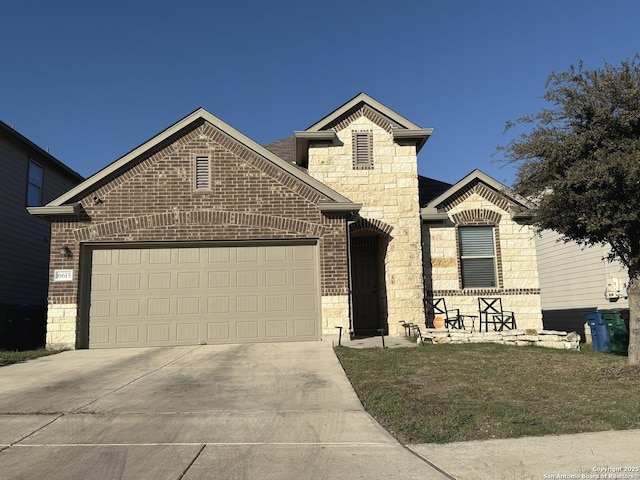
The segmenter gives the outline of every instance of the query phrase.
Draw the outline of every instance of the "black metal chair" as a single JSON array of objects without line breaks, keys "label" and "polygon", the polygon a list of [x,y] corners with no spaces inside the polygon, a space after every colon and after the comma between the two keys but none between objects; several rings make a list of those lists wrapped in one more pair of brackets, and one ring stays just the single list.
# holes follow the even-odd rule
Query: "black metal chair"
[{"label": "black metal chair", "polygon": [[515,313],[512,311],[504,311],[502,305],[502,299],[498,297],[478,297],[479,316],[480,322],[479,327],[479,331],[482,332],[482,327],[484,323],[486,333],[489,331],[489,323],[493,324],[493,331],[502,331],[505,329],[515,329],[516,327]]},{"label": "black metal chair", "polygon": [[465,329],[463,314],[462,316],[459,309],[447,309],[445,298],[425,299],[425,307],[427,318],[432,317],[432,320],[438,317],[442,317],[446,328],[457,329]]}]

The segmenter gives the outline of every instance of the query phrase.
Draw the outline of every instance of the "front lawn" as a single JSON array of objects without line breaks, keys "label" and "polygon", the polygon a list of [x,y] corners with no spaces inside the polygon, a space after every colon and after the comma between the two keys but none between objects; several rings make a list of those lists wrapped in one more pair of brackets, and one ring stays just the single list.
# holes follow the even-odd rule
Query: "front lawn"
[{"label": "front lawn", "polygon": [[335,348],[338,358],[366,409],[389,431],[403,443],[444,443],[458,441],[640,428],[640,367],[627,365],[627,357],[592,351],[566,351],[537,347],[520,347],[490,344],[469,344],[465,345],[428,345],[420,348],[368,349]]},{"label": "front lawn", "polygon": [[33,359],[58,353],[59,353],[63,350],[51,350],[37,349],[39,350],[15,351],[8,351],[0,350],[0,367],[16,363],[24,362]]}]

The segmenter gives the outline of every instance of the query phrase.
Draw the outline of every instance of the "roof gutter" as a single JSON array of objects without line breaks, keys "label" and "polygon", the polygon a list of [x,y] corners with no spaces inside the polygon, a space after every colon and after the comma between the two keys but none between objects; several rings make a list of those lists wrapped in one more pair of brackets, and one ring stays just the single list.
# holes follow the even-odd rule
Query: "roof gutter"
[{"label": "roof gutter", "polygon": [[26,207],[29,214],[46,218],[61,217],[79,217],[82,210],[82,205],[78,202],[57,206]]},{"label": "roof gutter", "polygon": [[362,205],[361,203],[345,202],[336,202],[321,200],[318,205],[322,213],[357,213],[361,209]]},{"label": "roof gutter", "polygon": [[402,129],[395,128],[393,131],[394,141],[403,140],[410,140],[416,142],[416,153],[418,153],[433,133],[434,128],[422,129]]}]

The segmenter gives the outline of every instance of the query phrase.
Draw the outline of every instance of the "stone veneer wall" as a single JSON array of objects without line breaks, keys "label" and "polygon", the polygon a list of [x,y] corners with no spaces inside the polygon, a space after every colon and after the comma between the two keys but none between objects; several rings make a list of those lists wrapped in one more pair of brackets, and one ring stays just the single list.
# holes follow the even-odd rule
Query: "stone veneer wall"
[{"label": "stone veneer wall", "polygon": [[[421,241],[416,152],[415,145],[400,145],[394,142],[392,132],[393,125],[384,125],[366,109],[355,113],[336,127],[339,145],[314,145],[309,150],[309,174],[353,201],[364,204],[359,215],[366,219],[379,221],[392,227],[385,260],[385,273],[389,335],[402,335],[401,321],[424,324],[423,283],[421,260]],[[352,134],[353,130],[373,132],[373,169],[353,169]]]},{"label": "stone veneer wall", "polygon": [[494,343],[521,346],[540,346],[549,348],[564,349],[580,349],[580,335],[575,332],[570,332],[547,330],[538,331],[534,329],[520,330],[508,330],[500,332],[475,332],[455,330],[433,329],[426,329],[421,333],[421,337],[417,338],[419,343],[447,344],[448,343],[458,344],[469,343]]},{"label": "stone veneer wall", "polygon": [[47,313],[46,347],[49,349],[75,348],[77,319],[77,303],[59,304],[50,303]]},{"label": "stone veneer wall", "polygon": [[[518,328],[533,329],[542,329],[541,305],[534,231],[531,227],[514,222],[508,210],[508,203],[483,184],[476,184],[452,201],[447,212],[450,220],[446,225],[423,224],[423,237],[427,284],[427,295],[435,297],[445,297],[448,309],[459,309],[462,315],[478,315],[478,297],[501,297],[504,310],[514,311]],[[498,284],[497,288],[478,289],[462,289],[461,285],[456,222],[466,225],[483,225],[495,223]]]}]

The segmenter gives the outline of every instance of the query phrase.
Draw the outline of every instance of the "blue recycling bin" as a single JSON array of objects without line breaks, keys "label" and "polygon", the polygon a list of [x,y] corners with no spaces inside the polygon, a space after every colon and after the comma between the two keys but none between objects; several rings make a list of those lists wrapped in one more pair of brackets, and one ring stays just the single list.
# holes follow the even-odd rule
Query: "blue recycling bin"
[{"label": "blue recycling bin", "polygon": [[591,332],[593,351],[606,351],[610,350],[611,346],[608,328],[607,325],[600,312],[596,310],[584,313]]}]

